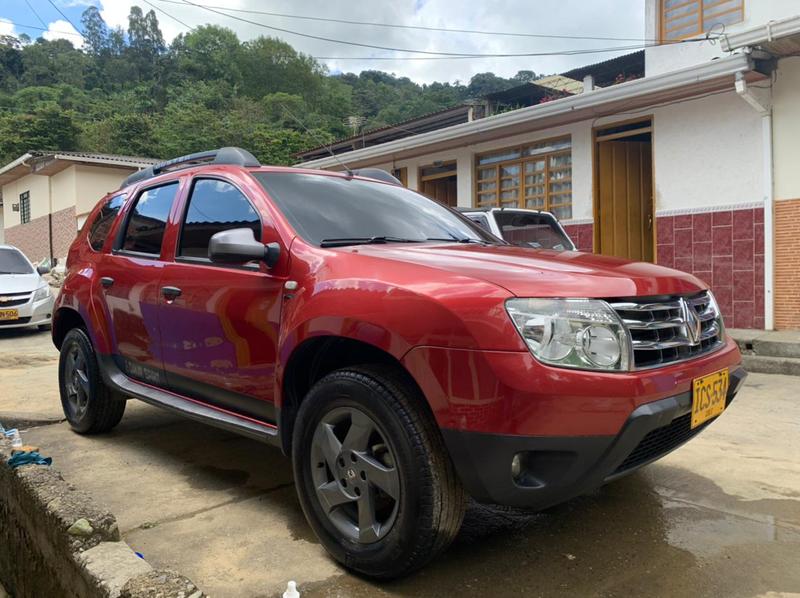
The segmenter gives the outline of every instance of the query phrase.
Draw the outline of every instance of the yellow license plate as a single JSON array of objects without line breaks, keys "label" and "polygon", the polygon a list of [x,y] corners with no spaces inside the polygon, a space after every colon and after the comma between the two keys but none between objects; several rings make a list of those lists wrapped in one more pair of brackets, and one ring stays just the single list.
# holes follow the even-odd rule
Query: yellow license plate
[{"label": "yellow license plate", "polygon": [[0,320],[15,320],[19,318],[18,311],[17,309],[0,309]]},{"label": "yellow license plate", "polygon": [[725,369],[693,380],[693,392],[691,428],[694,428],[724,412],[729,381],[728,369]]}]

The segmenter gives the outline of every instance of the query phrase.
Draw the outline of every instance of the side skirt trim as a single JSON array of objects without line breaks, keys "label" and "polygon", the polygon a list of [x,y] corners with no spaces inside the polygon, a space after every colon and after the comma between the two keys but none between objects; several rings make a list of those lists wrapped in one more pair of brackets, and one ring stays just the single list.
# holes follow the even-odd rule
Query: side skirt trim
[{"label": "side skirt trim", "polygon": [[124,374],[110,355],[96,354],[104,382],[110,387],[124,395],[135,398],[147,403],[204,423],[249,437],[256,440],[281,447],[279,430],[275,425],[237,414],[143,383],[135,381]]}]

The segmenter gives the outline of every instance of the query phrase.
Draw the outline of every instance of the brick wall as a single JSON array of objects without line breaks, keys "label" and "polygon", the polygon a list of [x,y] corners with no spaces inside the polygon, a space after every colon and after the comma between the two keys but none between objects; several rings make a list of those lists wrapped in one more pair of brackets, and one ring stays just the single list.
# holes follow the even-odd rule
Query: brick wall
[{"label": "brick wall", "polygon": [[593,252],[593,223],[584,223],[582,224],[567,224],[563,225],[565,230],[576,246],[577,251],[589,252]]},{"label": "brick wall", "polygon": [[800,199],[775,202],[775,266],[774,299],[774,321],[776,329],[800,329]]},{"label": "brick wall", "polygon": [[[19,248],[32,262],[37,262],[49,256],[50,250],[48,216],[33,219],[25,224],[21,224],[5,229],[5,243]],[[66,256],[69,248],[77,233],[76,216],[74,206],[54,213],[52,217],[53,243],[54,257],[62,258]]]},{"label": "brick wall", "polygon": [[657,217],[657,263],[693,274],[708,284],[712,289],[719,303],[727,326],[739,328],[764,328],[764,239],[763,208],[720,211]]}]

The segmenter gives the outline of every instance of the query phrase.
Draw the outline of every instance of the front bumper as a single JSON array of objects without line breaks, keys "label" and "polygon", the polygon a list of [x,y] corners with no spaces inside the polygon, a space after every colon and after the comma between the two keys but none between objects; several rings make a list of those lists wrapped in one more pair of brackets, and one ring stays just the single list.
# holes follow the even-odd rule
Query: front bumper
[{"label": "front bumper", "polygon": [[[711,421],[691,431],[690,424],[692,398],[690,390],[676,395],[640,405],[629,416],[618,434],[589,436],[520,436],[447,429],[442,430],[447,447],[465,488],[477,501],[537,509],[543,509],[569,499],[629,473],[666,455],[703,430]],[[730,384],[725,404],[730,404],[742,385],[747,373],[740,367],[730,370]],[[516,480],[512,474],[512,460],[519,453],[522,473]]]},{"label": "front bumper", "polygon": [[[46,298],[38,301],[33,301],[34,291],[29,293],[27,298],[22,294],[17,294],[22,297],[6,303],[0,304],[0,309],[15,309],[18,313],[18,318],[11,320],[0,320],[0,330],[42,325],[50,324],[55,303],[55,299],[52,293]],[[24,303],[20,303],[23,299],[27,299]]]}]

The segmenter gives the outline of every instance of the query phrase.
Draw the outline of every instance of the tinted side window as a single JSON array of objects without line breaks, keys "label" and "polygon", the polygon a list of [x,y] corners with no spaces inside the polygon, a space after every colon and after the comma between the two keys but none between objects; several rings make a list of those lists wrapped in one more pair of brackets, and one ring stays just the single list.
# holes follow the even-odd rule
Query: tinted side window
[{"label": "tinted side window", "polygon": [[482,214],[467,214],[466,216],[485,230],[491,232],[488,220],[486,216]]},{"label": "tinted side window", "polygon": [[181,234],[178,255],[186,257],[208,258],[208,247],[211,236],[221,231],[238,228],[251,228],[257,240],[261,240],[261,222],[257,213],[248,200],[237,188],[226,182],[213,179],[201,179],[194,182]]},{"label": "tinted side window", "polygon": [[518,246],[562,250],[571,249],[571,244],[561,231],[556,225],[554,220],[548,216],[515,212],[496,212],[495,217],[504,239],[510,243]]},{"label": "tinted side window", "polygon": [[89,234],[89,242],[92,248],[97,251],[101,250],[104,244],[108,234],[126,198],[126,194],[123,194],[110,198],[101,209],[91,227]]},{"label": "tinted side window", "polygon": [[122,247],[123,250],[132,251],[156,255],[160,254],[163,237],[170,210],[178,188],[178,182],[146,190],[140,194],[129,217]]}]

